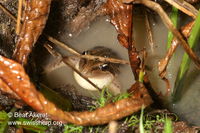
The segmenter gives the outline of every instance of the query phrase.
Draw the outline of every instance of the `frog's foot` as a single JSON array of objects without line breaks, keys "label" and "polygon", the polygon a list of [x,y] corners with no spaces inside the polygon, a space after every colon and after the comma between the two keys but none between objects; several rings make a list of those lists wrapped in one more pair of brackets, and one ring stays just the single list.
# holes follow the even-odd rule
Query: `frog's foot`
[{"label": "frog's foot", "polygon": [[116,78],[115,77],[109,85],[108,84],[108,89],[109,93],[114,94],[120,93],[123,92],[122,86],[121,85],[118,79]]},{"label": "frog's foot", "polygon": [[[46,76],[50,75],[51,72],[61,67],[66,66],[66,64],[61,61],[63,60],[59,59],[57,59],[53,61],[44,67],[42,66],[44,70],[45,71],[41,73],[44,74],[48,75]],[[81,59],[75,56],[70,56],[72,57],[65,57],[64,59],[73,66],[75,66],[75,64]]]},{"label": "frog's foot", "polygon": [[61,59],[57,59],[53,61],[52,62],[45,66],[42,66],[44,70],[42,73],[43,74],[48,75],[46,76],[50,75],[51,72],[60,67],[61,67],[62,62]]}]

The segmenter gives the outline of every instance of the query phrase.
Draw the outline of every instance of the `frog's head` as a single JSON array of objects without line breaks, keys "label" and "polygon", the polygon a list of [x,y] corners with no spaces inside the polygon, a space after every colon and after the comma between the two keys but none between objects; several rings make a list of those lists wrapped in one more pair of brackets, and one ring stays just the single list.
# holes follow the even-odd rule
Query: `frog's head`
[{"label": "frog's head", "polygon": [[[75,66],[83,75],[87,77],[95,84],[100,88],[104,88],[102,87],[110,82],[111,84],[119,71],[119,64],[109,63],[110,62],[105,62],[90,60],[85,59],[81,58],[76,64]],[[104,57],[109,58],[114,58],[119,59],[119,58],[116,53],[112,50],[108,48],[100,46],[96,47],[93,47],[95,48],[83,52],[83,55],[92,55]],[[75,79],[80,86],[86,89],[91,90],[96,90],[96,88],[95,88],[82,78],[77,74],[74,71],[74,75]]]}]

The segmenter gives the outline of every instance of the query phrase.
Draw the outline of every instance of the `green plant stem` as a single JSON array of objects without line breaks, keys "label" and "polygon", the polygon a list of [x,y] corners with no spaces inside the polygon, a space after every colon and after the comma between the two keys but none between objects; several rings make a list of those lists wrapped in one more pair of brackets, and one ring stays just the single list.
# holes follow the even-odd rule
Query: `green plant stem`
[{"label": "green plant stem", "polygon": [[141,70],[140,71],[139,78],[139,82],[143,83],[144,72]]},{"label": "green plant stem", "polygon": [[72,104],[70,100],[66,98],[64,98],[59,94],[56,92],[52,90],[46,86],[44,84],[40,83],[40,87],[39,90],[45,97],[47,99],[55,104],[55,105],[63,110],[67,111],[71,111],[73,107],[72,108]]},{"label": "green plant stem", "polygon": [[165,124],[165,133],[172,133],[172,122],[170,118],[166,118],[168,117],[166,115]]},{"label": "green plant stem", "polygon": [[[191,60],[187,54],[188,53],[184,53],[184,55],[180,66],[178,71],[175,83],[174,88],[172,95],[172,101],[175,102],[179,101],[181,98],[182,92],[184,85],[187,74],[190,64]],[[195,48],[200,36],[200,12],[199,12],[197,17],[193,28],[191,32],[191,34],[189,38],[188,43],[191,49],[194,51]]]},{"label": "green plant stem", "polygon": [[[1,125],[0,132],[1,133],[7,133],[8,127],[9,129],[8,121],[12,121],[14,119],[13,115],[11,116],[12,115],[7,115],[5,119]],[[18,109],[15,107],[13,107],[9,113],[10,114],[14,114],[14,111],[15,113]]]},{"label": "green plant stem", "polygon": [[142,106],[140,118],[139,127],[140,133],[144,133],[143,119],[144,109],[144,105],[142,103]]},{"label": "green plant stem", "polygon": [[[175,27],[177,27],[177,19],[178,9],[176,7],[172,6],[171,20]],[[169,49],[174,36],[173,35],[169,29],[168,34],[168,40],[167,51]]]},{"label": "green plant stem", "polygon": [[[7,132],[5,129],[6,129],[5,126],[5,125],[9,125],[6,127],[8,128],[8,126],[14,126],[15,124],[17,128],[23,128],[27,130],[41,133],[45,133],[45,129],[46,130],[48,126],[46,125],[42,125],[37,123],[33,121],[31,121],[27,119],[19,117],[13,119],[13,117],[10,118],[12,119],[7,120],[7,113],[3,110],[1,111],[0,112],[0,125],[1,123],[0,133]],[[13,108],[15,109],[11,110],[12,114],[17,111],[16,109],[18,108]],[[19,124],[19,122],[23,122],[22,123],[26,122],[28,124],[24,125],[26,124],[22,125],[24,124]],[[10,123],[10,125],[7,124]],[[5,130],[2,130],[3,129]]]}]

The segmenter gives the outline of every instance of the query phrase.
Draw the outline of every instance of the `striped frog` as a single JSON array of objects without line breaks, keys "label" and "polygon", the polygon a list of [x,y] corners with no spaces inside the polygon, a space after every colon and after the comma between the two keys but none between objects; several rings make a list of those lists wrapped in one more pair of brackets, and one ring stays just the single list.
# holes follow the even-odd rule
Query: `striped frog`
[{"label": "striped frog", "polygon": [[[90,60],[82,58],[75,56],[71,56],[73,57],[68,57],[64,59],[66,60],[71,64],[78,70],[82,73],[81,74],[85,76],[100,88],[102,89],[104,86],[108,84],[108,89],[111,94],[114,94],[123,91],[120,83],[117,78],[117,76],[119,72],[119,64]],[[82,55],[92,55],[104,57],[109,58],[114,58],[119,59],[119,58],[116,53],[112,50],[108,48],[102,46],[98,46],[83,52]],[[95,88],[84,79],[81,77],[75,72],[73,72],[74,76],[74,78],[79,85],[83,88],[88,90],[93,91],[98,90]],[[46,69],[50,69],[47,71],[51,71],[60,67],[64,65],[66,65],[60,61],[56,60],[46,67],[44,68]]]}]

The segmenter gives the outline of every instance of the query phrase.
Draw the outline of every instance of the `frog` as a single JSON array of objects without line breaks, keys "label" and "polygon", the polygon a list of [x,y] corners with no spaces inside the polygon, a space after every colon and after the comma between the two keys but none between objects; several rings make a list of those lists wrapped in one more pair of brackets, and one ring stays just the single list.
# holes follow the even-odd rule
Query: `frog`
[{"label": "frog", "polygon": [[[76,56],[71,56],[67,57],[64,57],[64,59],[77,69],[80,73],[86,77],[101,89],[105,86],[109,89],[105,90],[110,92],[108,93],[114,94],[123,92],[123,90],[121,84],[118,79],[118,76],[120,72],[120,65],[116,63],[112,63],[105,61],[101,61],[91,60],[84,58],[83,58]],[[102,46],[97,46],[95,47],[90,49],[83,52],[82,55],[92,55],[110,58],[120,59],[118,55],[112,49]],[[75,80],[78,84],[78,85],[87,90],[92,91],[96,91],[98,90],[94,87],[84,79],[78,74],[74,71],[73,74]],[[46,67],[45,66],[46,71],[52,71],[60,67],[65,66],[65,64],[60,60],[55,60]]]}]

